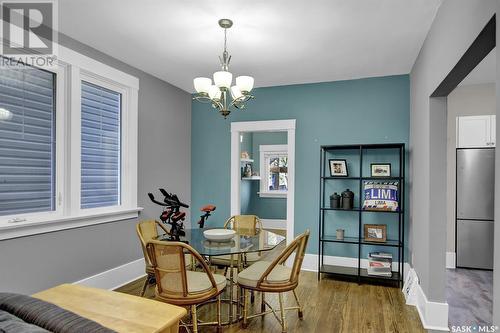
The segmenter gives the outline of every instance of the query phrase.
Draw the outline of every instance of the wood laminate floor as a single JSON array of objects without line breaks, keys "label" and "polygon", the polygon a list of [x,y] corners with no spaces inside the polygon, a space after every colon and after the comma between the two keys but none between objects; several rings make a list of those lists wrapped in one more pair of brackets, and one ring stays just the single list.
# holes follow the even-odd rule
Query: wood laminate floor
[{"label": "wood laminate floor", "polygon": [[[401,292],[398,288],[387,287],[339,281],[325,277],[318,282],[316,273],[310,272],[302,272],[299,286],[297,290],[300,299],[304,306],[304,320],[299,320],[296,311],[287,311],[288,332],[322,332],[363,333],[404,332],[413,333],[426,332],[422,326],[417,312],[414,307],[406,305]],[[264,319],[258,318],[250,319],[248,329],[242,329],[239,323],[223,327],[223,332],[282,332],[276,319],[271,315],[267,315]],[[143,280],[138,280],[117,290],[126,293],[136,295],[140,293]],[[208,320],[207,315],[213,318],[213,308],[201,313],[201,320]],[[269,294],[266,298],[272,305],[277,306],[277,295]],[[285,304],[289,306],[294,305],[293,294],[287,294],[285,298]],[[154,288],[150,287],[145,296],[154,299]],[[203,327],[199,332],[215,332],[215,328]],[[254,310],[258,310],[260,295],[256,295]]]}]

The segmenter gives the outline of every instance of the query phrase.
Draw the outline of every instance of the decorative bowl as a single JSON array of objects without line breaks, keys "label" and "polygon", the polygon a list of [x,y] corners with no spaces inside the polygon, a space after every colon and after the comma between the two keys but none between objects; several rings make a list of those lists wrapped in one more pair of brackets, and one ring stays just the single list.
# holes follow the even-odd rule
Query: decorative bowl
[{"label": "decorative bowl", "polygon": [[208,229],[210,230],[205,230],[203,233],[205,238],[211,241],[218,242],[227,242],[232,240],[236,233],[234,230],[228,229]]}]

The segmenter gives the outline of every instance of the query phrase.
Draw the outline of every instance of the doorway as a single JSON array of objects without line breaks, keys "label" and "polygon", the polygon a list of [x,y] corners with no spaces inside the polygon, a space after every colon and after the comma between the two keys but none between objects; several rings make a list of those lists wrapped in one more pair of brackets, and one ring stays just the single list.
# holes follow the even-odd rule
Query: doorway
[{"label": "doorway", "polygon": [[[248,140],[250,134],[274,133],[274,136],[286,138],[286,145],[279,145],[273,144],[268,145],[271,150],[280,148],[282,150],[273,152],[275,153],[286,154],[286,183],[287,192],[285,197],[281,196],[282,200],[286,198],[286,211],[284,225],[287,243],[291,242],[294,238],[294,218],[295,164],[295,120],[252,121],[244,122],[231,122],[231,215],[239,215],[248,211],[248,206],[243,205],[242,211],[242,190],[249,185],[247,182],[259,182],[259,192],[261,192],[260,185],[262,174],[266,170],[259,170],[257,175],[250,164],[247,170],[242,170],[242,163],[246,169],[248,164],[255,163],[255,158],[256,150],[251,153],[254,156],[242,156],[242,152],[250,154],[249,149],[242,145],[242,138]],[[283,188],[283,180],[281,186],[279,180],[280,172],[278,172],[276,186],[278,191]],[[279,196],[279,193],[267,193],[268,196]],[[256,183],[254,184],[250,183],[250,187],[256,187]],[[259,165],[262,165],[259,153]],[[280,167],[280,162],[278,157],[278,167]],[[281,165],[282,171],[285,170],[283,165]],[[258,169],[254,165],[254,170]],[[273,154],[272,150],[269,155]],[[271,174],[271,179],[274,179]]]},{"label": "doorway", "polygon": [[[492,198],[494,194],[494,146],[491,131],[496,108],[496,65],[495,36],[496,24],[494,16],[452,70],[430,97],[431,119],[430,134],[431,210],[430,219],[436,230],[436,235],[447,235],[444,239],[439,236],[433,241],[437,253],[446,252],[446,269],[442,269],[446,277],[446,297],[449,308],[448,319],[449,326],[486,326],[492,324],[493,273],[493,236],[494,204]],[[471,181],[474,176],[479,176],[477,181]],[[485,142],[478,140],[481,135]],[[475,216],[478,210],[481,216]],[[484,158],[480,163],[479,157]],[[477,166],[475,171],[472,165]]]}]

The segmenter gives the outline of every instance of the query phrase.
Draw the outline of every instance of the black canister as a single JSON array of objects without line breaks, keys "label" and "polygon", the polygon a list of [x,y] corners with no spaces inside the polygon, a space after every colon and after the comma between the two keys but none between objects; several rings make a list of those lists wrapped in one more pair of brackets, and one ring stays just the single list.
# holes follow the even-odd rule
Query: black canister
[{"label": "black canister", "polygon": [[341,196],[335,192],[330,197],[330,202],[331,208],[340,208],[341,204],[340,206],[341,200]]},{"label": "black canister", "polygon": [[348,189],[347,189],[341,193],[342,199],[342,208],[347,210],[351,210],[353,209],[354,197],[354,192],[353,192]]}]

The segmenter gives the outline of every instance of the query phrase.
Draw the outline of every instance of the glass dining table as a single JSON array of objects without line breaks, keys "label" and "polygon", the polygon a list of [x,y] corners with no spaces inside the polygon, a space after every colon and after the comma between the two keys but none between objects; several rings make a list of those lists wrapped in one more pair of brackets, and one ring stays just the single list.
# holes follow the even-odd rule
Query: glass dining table
[{"label": "glass dining table", "polygon": [[[235,283],[234,268],[240,268],[244,257],[247,253],[269,251],[273,249],[286,239],[285,237],[268,230],[263,229],[258,231],[244,229],[236,230],[236,234],[232,240],[228,242],[219,242],[209,241],[204,235],[203,231],[214,228],[196,228],[192,229],[185,229],[185,236],[180,237],[180,240],[185,242],[195,249],[201,255],[209,258],[219,256],[230,256],[229,279],[229,304],[228,323],[233,323],[239,321],[240,299],[237,287],[236,295],[236,300],[234,297],[234,289]],[[170,241],[170,235],[160,235],[157,239],[161,241]],[[234,306],[236,306],[237,312],[234,311]]]}]

